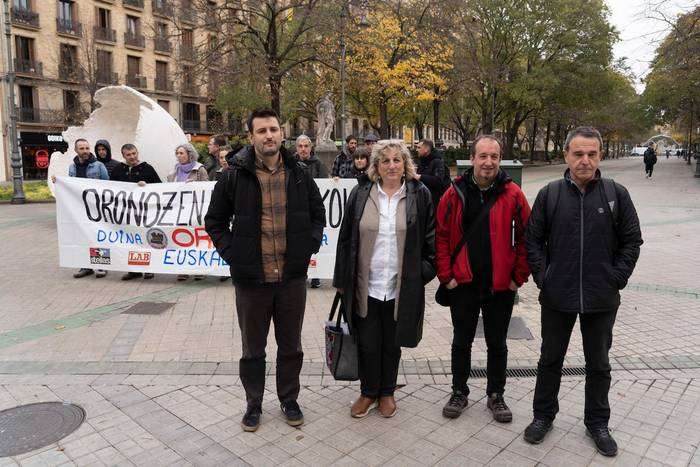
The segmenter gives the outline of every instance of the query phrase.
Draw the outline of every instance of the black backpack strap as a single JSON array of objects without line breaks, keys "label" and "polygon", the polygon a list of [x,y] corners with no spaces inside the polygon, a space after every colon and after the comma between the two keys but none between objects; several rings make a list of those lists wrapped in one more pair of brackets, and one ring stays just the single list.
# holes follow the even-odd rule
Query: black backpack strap
[{"label": "black backpack strap", "polygon": [[560,179],[551,182],[547,185],[546,208],[546,217],[547,233],[551,230],[552,221],[554,217],[560,196],[560,192],[566,182],[564,179]]},{"label": "black backpack strap", "polygon": [[482,207],[478,215],[471,224],[469,228],[460,239],[460,240],[453,251],[451,255],[451,264],[455,264],[454,263],[459,252],[464,246],[466,244],[467,238],[471,236],[475,232],[476,228],[489,213],[492,207],[495,203],[500,195],[497,193],[486,202]]},{"label": "black backpack strap", "polygon": [[609,178],[601,178],[601,182],[603,186],[603,192],[608,211],[611,216],[615,230],[617,231],[617,228],[619,220],[619,205],[617,193],[614,180]]}]

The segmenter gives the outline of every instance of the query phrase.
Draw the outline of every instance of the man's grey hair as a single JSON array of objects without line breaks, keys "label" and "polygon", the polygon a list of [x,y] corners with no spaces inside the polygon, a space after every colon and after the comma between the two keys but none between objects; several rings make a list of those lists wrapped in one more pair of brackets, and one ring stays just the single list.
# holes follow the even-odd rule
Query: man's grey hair
[{"label": "man's grey hair", "polygon": [[302,134],[297,137],[295,141],[295,146],[299,144],[299,143],[303,141],[307,141],[310,145],[313,145],[311,138],[309,136],[305,135]]},{"label": "man's grey hair", "polygon": [[589,126],[580,126],[570,131],[567,135],[564,146],[564,151],[568,151],[570,146],[571,141],[576,137],[580,136],[580,137],[596,139],[599,143],[599,150],[603,150],[603,141],[600,132],[596,128]]},{"label": "man's grey hair", "polygon": [[121,148],[121,153],[123,154],[125,151],[136,150],[138,151],[135,145],[130,143],[125,143]]},{"label": "man's grey hair", "polygon": [[198,160],[199,156],[196,150],[192,144],[188,143],[178,145],[175,149],[176,153],[178,149],[183,148],[187,153],[189,157],[189,163],[194,162]]},{"label": "man's grey hair", "polygon": [[379,171],[378,167],[383,157],[391,151],[397,151],[401,156],[404,163],[404,179],[409,180],[415,178],[416,172],[416,168],[411,156],[410,152],[403,140],[395,139],[389,140],[380,140],[373,146],[367,170],[367,175],[371,181],[376,182],[380,181]]}]

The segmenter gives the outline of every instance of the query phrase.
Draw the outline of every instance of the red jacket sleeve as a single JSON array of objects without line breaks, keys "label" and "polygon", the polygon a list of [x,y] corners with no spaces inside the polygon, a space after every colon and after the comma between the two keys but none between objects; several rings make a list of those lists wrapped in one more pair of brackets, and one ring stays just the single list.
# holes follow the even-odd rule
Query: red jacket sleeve
[{"label": "red jacket sleeve", "polygon": [[451,221],[450,216],[450,212],[454,210],[455,195],[453,186],[449,188],[441,198],[437,208],[435,239],[435,249],[436,247],[435,261],[438,279],[442,283],[448,283],[453,277],[451,267],[450,227]]},{"label": "red jacket sleeve", "polygon": [[530,270],[527,261],[527,255],[525,243],[525,231],[531,211],[531,209],[523,192],[518,189],[517,202],[520,207],[519,212],[519,225],[516,225],[516,257],[513,275],[513,279],[518,287],[527,281],[530,274]]}]

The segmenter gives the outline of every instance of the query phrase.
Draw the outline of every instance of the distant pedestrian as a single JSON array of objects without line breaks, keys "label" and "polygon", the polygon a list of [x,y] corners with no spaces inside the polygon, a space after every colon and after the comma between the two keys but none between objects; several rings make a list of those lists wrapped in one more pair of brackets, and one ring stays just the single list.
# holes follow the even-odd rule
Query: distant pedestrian
[{"label": "distant pedestrian", "polygon": [[[112,174],[112,180],[132,183],[136,183],[140,186],[144,186],[149,183],[162,183],[161,179],[152,166],[146,162],[140,161],[138,151],[135,145],[127,143],[122,146],[121,151],[124,162],[118,164]],[[137,278],[142,277],[147,280],[155,278],[153,273],[143,273],[130,271],[124,274],[121,279],[127,281]]]},{"label": "distant pedestrian", "polygon": [[110,143],[106,139],[101,139],[96,142],[94,149],[95,155],[98,161],[104,164],[107,170],[110,180],[112,180],[112,174],[115,168],[119,166],[120,162],[112,158],[111,147]]},{"label": "distant pedestrian", "polygon": [[357,149],[358,144],[356,136],[350,135],[345,138],[345,145],[335,159],[330,174],[334,179],[345,178],[354,178],[352,174],[353,155]]},{"label": "distant pedestrian", "polygon": [[653,170],[654,166],[657,162],[657,157],[653,142],[650,142],[647,149],[645,151],[643,157],[645,168],[646,178],[652,179]]},{"label": "distant pedestrian", "polygon": [[367,148],[363,147],[355,151],[353,155],[353,165],[350,173],[351,177],[348,178],[356,178],[359,182],[366,176],[369,165],[369,161],[370,153]]},{"label": "distant pedestrian", "polygon": [[401,140],[382,140],[374,146],[366,180],[354,188],[349,196],[338,239],[333,284],[343,296],[349,324],[357,333],[359,349],[360,396],[350,409],[351,417],[360,418],[366,416],[376,401],[381,415],[388,418],[396,414],[397,406],[394,396],[402,347],[416,347],[421,340],[425,300],[423,287],[435,277],[434,260],[435,223],[430,192],[424,185],[414,179],[415,168],[407,147]]},{"label": "distant pedestrian", "polygon": [[417,152],[419,157],[417,163],[417,179],[427,186],[431,193],[435,209],[437,209],[441,196],[450,185],[451,181],[450,172],[443,159],[441,152],[435,148],[433,141],[427,139],[423,139],[418,143]]},{"label": "distant pedestrian", "polygon": [[318,187],[304,169],[282,145],[283,131],[277,114],[272,108],[253,111],[247,123],[251,145],[238,152],[225,177],[216,183],[205,219],[206,230],[221,256],[230,266],[235,292],[237,318],[241,331],[242,353],[239,365],[240,378],[245,390],[247,407],[241,423],[243,431],[256,431],[260,424],[266,376],[266,346],[271,320],[274,324],[277,347],[276,368],[276,390],[286,422],[292,426],[302,425],[305,419],[297,401],[300,389],[299,377],[303,362],[301,331],[306,303],[306,278],[311,255],[319,251],[325,224],[325,209]]},{"label": "distant pedestrian", "polygon": [[[76,155],[69,167],[68,174],[71,177],[109,180],[108,171],[102,162],[98,161],[96,156],[91,153],[89,143],[86,139],[80,138],[74,142],[74,148]],[[82,268],[72,276],[75,278],[81,278],[95,273],[96,278],[101,278],[107,276],[107,271],[100,269],[94,270],[90,268]],[[55,183],[57,177],[53,176],[51,181]]]},{"label": "distant pedestrian", "polygon": [[[177,145],[175,152],[177,162],[172,173],[167,176],[167,182],[190,182],[209,181],[209,175],[203,165],[198,162],[198,154],[193,145],[189,143]],[[180,274],[176,277],[178,281],[184,281],[188,279],[190,275],[184,274]],[[198,281],[204,279],[205,275],[194,275],[194,280]]]},{"label": "distant pedestrian", "polygon": [[628,191],[614,180],[602,178],[598,167],[601,159],[602,139],[596,128],[580,127],[569,132],[564,145],[565,159],[568,166],[563,178],[550,183],[539,191],[528,223],[525,238],[528,263],[540,292],[542,341],[533,402],[533,420],[524,433],[524,440],[532,444],[540,444],[551,429],[559,408],[558,397],[563,365],[574,324],[579,318],[586,369],[584,416],[584,424],[598,451],[605,456],[616,456],[618,447],[609,430],[610,408],[608,397],[611,380],[609,357],[613,336],[613,328],[620,303],[620,291],[626,286],[638,259],[642,240],[638,216]]}]

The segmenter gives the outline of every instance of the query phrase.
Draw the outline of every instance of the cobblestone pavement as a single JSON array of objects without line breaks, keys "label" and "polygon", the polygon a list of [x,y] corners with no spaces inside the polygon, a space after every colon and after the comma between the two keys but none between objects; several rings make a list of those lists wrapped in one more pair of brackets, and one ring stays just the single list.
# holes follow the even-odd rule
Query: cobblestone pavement
[{"label": "cobblestone pavement", "polygon": [[[236,374],[240,345],[234,320],[232,287],[213,278],[197,283],[177,284],[172,276],[159,275],[154,281],[120,282],[118,274],[73,280],[72,271],[58,268],[54,205],[0,206],[0,271],[4,279],[0,284],[0,410],[33,401],[68,400],[86,407],[88,422],[62,442],[14,459],[0,459],[0,465],[115,464],[131,465],[320,464],[463,465],[478,464],[552,465],[620,463],[626,465],[700,465],[700,429],[695,421],[700,419],[700,249],[700,182],[681,160],[660,158],[653,180],[644,179],[641,159],[604,162],[602,172],[628,187],[639,213],[645,242],[638,266],[625,291],[616,324],[613,348],[612,426],[623,451],[613,461],[597,456],[583,429],[583,379],[579,376],[566,377],[562,387],[561,412],[546,443],[535,447],[525,444],[520,436],[531,415],[533,378],[510,378],[506,396],[516,417],[510,426],[491,421],[483,399],[485,380],[473,379],[470,409],[458,420],[444,420],[439,411],[449,394],[449,355],[452,330],[447,310],[428,301],[423,341],[417,349],[404,349],[400,379],[399,414],[388,421],[375,414],[358,422],[347,415],[357,391],[356,385],[338,384],[323,373],[321,327],[334,292],[327,286],[309,290],[303,337],[305,359],[300,400],[307,422],[299,431],[283,424],[274,394],[274,378],[270,378],[262,428],[255,434],[242,433],[239,424],[244,397]],[[508,341],[510,367],[532,368],[539,352],[539,311],[536,288],[530,282],[523,287],[513,316],[521,318],[534,338]],[[531,203],[540,187],[562,174],[563,166],[528,168],[524,176],[525,192]],[[175,303],[173,308],[154,316],[121,314],[130,306],[143,300]],[[566,364],[571,367],[583,366],[581,342],[575,329]],[[485,366],[485,343],[477,338],[473,354],[475,367]],[[271,341],[268,354],[274,360],[275,348]],[[427,292],[431,297],[437,284],[431,283]]]}]

